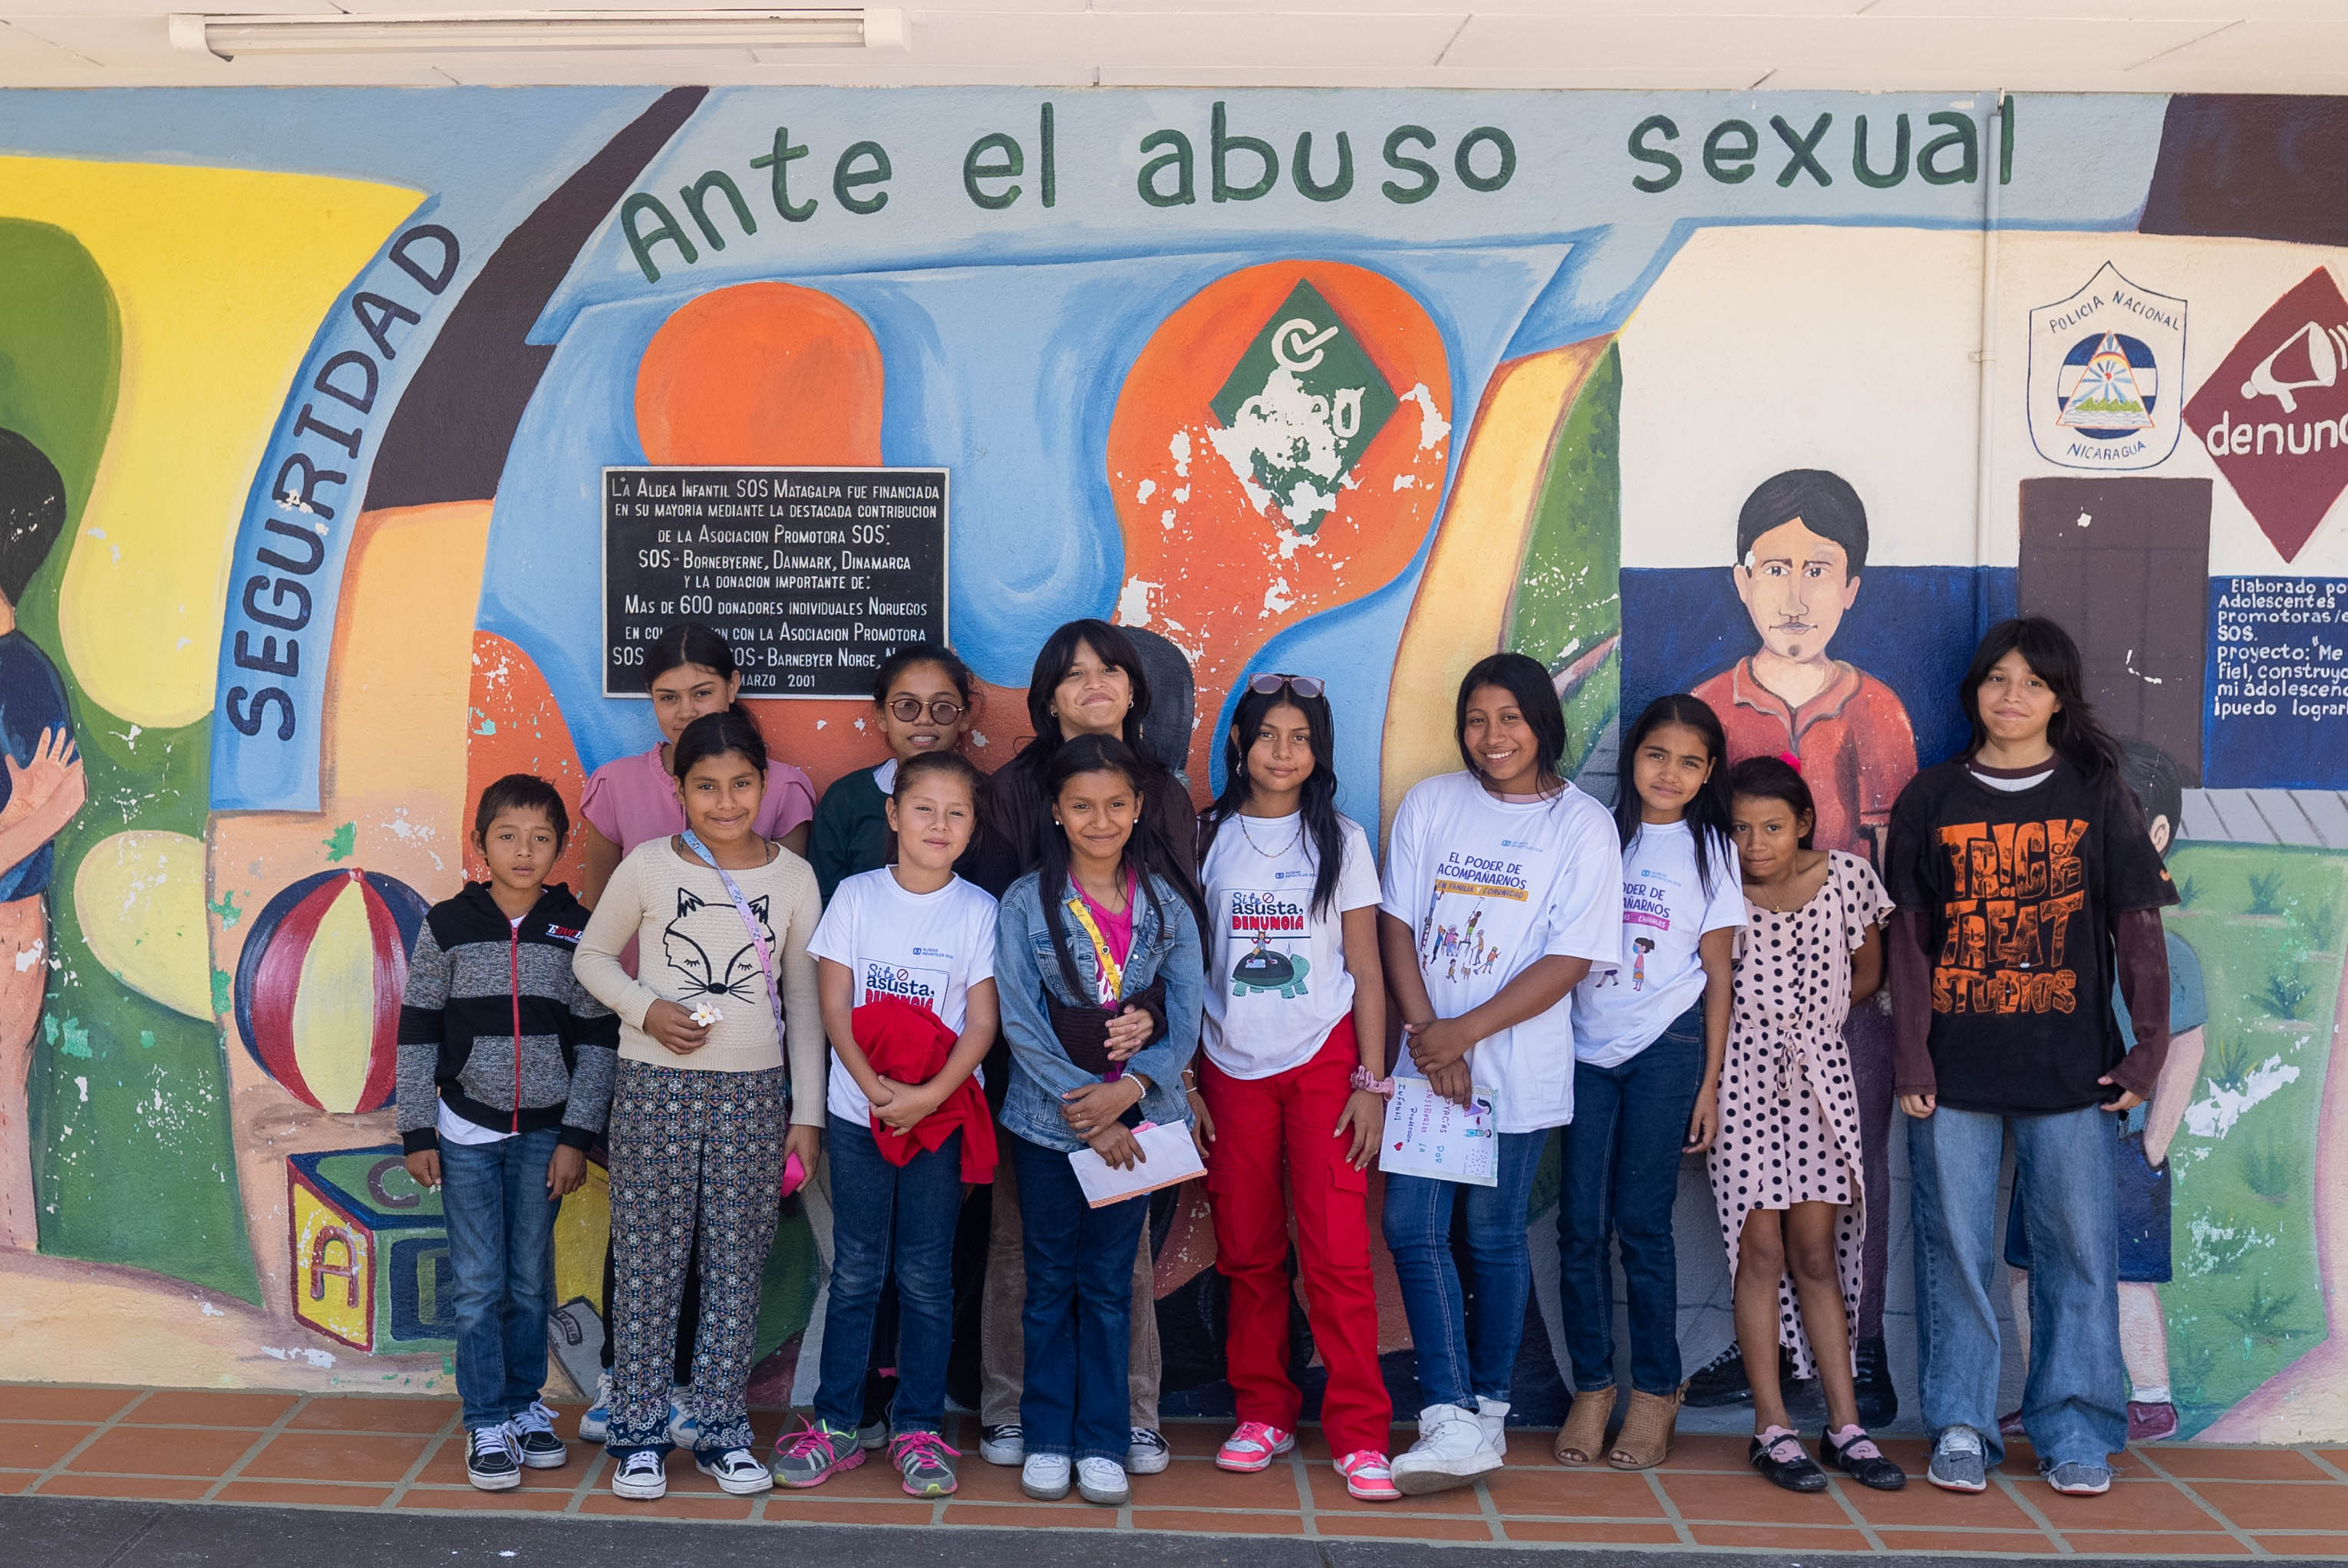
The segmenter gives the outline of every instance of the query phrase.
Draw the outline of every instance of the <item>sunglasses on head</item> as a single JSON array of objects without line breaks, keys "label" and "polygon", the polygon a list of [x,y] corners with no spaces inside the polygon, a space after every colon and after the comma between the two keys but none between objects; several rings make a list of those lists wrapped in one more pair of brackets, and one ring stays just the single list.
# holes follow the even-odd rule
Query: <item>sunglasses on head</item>
[{"label": "sunglasses on head", "polygon": [[[921,699],[908,695],[893,699],[888,705],[888,712],[901,723],[911,723],[919,722],[924,714],[924,704]],[[926,703],[926,712],[932,722],[942,726],[954,723],[966,711],[965,706],[945,699],[937,699]]]},{"label": "sunglasses on head", "polygon": [[1265,672],[1251,676],[1247,688],[1254,693],[1269,695],[1278,692],[1284,687],[1304,699],[1314,699],[1323,696],[1325,685],[1320,679],[1304,675]]}]

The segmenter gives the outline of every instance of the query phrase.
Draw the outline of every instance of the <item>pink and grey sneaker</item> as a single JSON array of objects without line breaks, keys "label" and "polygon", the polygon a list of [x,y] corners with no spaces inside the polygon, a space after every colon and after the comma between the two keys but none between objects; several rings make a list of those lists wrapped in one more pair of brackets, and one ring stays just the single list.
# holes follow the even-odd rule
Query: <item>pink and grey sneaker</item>
[{"label": "pink and grey sneaker", "polygon": [[1293,1433],[1258,1421],[1241,1421],[1219,1450],[1214,1460],[1219,1468],[1231,1471],[1251,1473],[1266,1471],[1275,1458],[1290,1451],[1296,1446]]},{"label": "pink and grey sneaker", "polygon": [[888,1440],[890,1458],[901,1473],[904,1493],[916,1497],[938,1497],[953,1494],[959,1488],[953,1461],[960,1452],[946,1445],[938,1432],[917,1430],[897,1435]]},{"label": "pink and grey sneaker", "polygon": [[778,1437],[770,1468],[777,1482],[787,1488],[801,1489],[818,1486],[836,1473],[855,1468],[864,1462],[865,1452],[854,1430],[842,1430],[817,1420],[787,1430]]},{"label": "pink and grey sneaker", "polygon": [[1349,1495],[1355,1500],[1372,1501],[1397,1501],[1402,1494],[1394,1482],[1388,1456],[1376,1450],[1362,1450],[1351,1452],[1336,1460],[1334,1466],[1345,1480]]}]

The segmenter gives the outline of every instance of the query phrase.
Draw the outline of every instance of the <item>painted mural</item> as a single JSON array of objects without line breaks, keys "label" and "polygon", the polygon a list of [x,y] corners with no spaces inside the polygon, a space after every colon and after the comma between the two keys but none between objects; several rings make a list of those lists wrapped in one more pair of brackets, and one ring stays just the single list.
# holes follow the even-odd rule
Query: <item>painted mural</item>
[{"label": "painted mural", "polygon": [[[2348,1082],[2333,1071],[2348,927],[2348,171],[2304,150],[2348,145],[2348,100],[2065,97],[549,88],[0,94],[0,1378],[447,1389],[448,1267],[436,1196],[407,1180],[388,1110],[397,998],[419,915],[467,875],[466,808],[483,782],[527,768],[575,796],[589,770],[649,742],[646,705],[602,695],[599,477],[605,465],[930,465],[952,470],[951,636],[985,682],[973,751],[993,767],[1024,740],[1023,680],[1049,629],[1084,614],[1148,630],[1189,700],[1159,743],[1210,792],[1223,718],[1251,671],[1321,672],[1338,711],[1343,808],[1367,825],[1452,759],[1451,692],[1475,658],[1513,647],[1551,670],[1584,785],[1610,796],[1618,717],[1665,690],[1704,693],[1742,749],[1801,754],[1834,845],[1873,856],[1899,787],[1965,733],[1949,692],[1980,628],[2017,607],[2059,615],[2078,635],[2185,902],[2169,921],[2180,1044],[2130,1141],[2126,1317],[2131,1383],[2190,1433],[2234,1441],[2348,1436]],[[1204,1194],[1161,1194],[1154,1225],[1169,1413],[1227,1409]],[[830,1228],[819,1191],[788,1214],[767,1269],[757,1394],[804,1393]],[[591,1383],[602,1318],[602,1185],[592,1173],[558,1226],[557,1362]],[[775,698],[753,704],[775,747],[824,783],[880,754],[860,702]],[[1684,1237],[1683,1341],[1694,1367],[1728,1341],[1725,1271],[1704,1263],[1705,1205]],[[1875,1236],[1861,1319],[1913,1398],[1910,1285]],[[1527,1414],[1561,1404],[1550,1267],[1518,1383]],[[1867,1178],[1905,1214],[1886,1085]],[[1528,1217],[1537,1259],[1554,1253],[1555,1157]],[[1408,1377],[1390,1269],[1382,1350]],[[1797,520],[1741,528],[1765,493]]]}]

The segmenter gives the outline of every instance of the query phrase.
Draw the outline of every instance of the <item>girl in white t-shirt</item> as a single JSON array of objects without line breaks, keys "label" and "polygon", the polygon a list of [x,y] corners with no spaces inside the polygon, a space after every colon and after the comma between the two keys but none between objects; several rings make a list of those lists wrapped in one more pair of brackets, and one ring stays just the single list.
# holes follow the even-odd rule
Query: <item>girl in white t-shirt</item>
[{"label": "girl in white t-shirt", "polygon": [[1744,901],[1729,822],[1725,733],[1715,711],[1694,696],[1675,693],[1654,700],[1630,728],[1621,753],[1631,764],[1614,813],[1624,861],[1619,967],[1586,978],[1574,990],[1575,1118],[1564,1130],[1559,1225],[1563,1333],[1573,1374],[1574,1400],[1554,1451],[1562,1464],[1589,1464],[1599,1459],[1616,1398],[1610,1234],[1619,1236],[1627,1295],[1632,1389],[1628,1412],[1607,1461],[1619,1470],[1650,1469],[1668,1457],[1683,1381],[1677,1338],[1678,1290],[1672,1217],[1682,1153],[1709,1149],[1718,1127],[1717,1081],[1729,1030],[1735,933],[1745,924]]},{"label": "girl in white t-shirt", "polygon": [[819,1002],[833,1051],[828,1097],[834,1253],[813,1419],[778,1440],[774,1471],[784,1487],[811,1487],[864,1460],[857,1431],[882,1282],[894,1274],[900,1306],[889,1452],[909,1495],[934,1497],[955,1491],[954,1457],[940,1434],[953,1325],[952,1254],[965,1184],[991,1183],[997,1156],[993,1122],[974,1074],[996,1035],[995,899],[953,873],[977,821],[980,776],[966,758],[936,750],[901,762],[885,813],[896,842],[895,864],[843,879],[808,946],[819,964]]},{"label": "girl in white t-shirt", "polygon": [[1367,1169],[1384,1125],[1385,992],[1376,934],[1379,882],[1365,834],[1334,808],[1334,720],[1320,681],[1309,676],[1257,673],[1240,697],[1225,748],[1226,787],[1201,819],[1209,976],[1193,1107],[1211,1195],[1218,1266],[1231,1288],[1226,1351],[1239,1423],[1216,1457],[1223,1470],[1256,1473],[1292,1448],[1303,1398],[1289,1374],[1288,1177],[1313,1335],[1329,1374],[1321,1419],[1337,1470],[1356,1500],[1397,1500],[1386,1454],[1392,1406],[1381,1372],[1366,1207]]},{"label": "girl in white t-shirt", "polygon": [[[1531,1279],[1524,1230],[1527,1199],[1547,1131],[1572,1120],[1574,1053],[1569,994],[1591,968],[1615,966],[1621,947],[1622,863],[1617,836],[1604,809],[1558,774],[1567,733],[1548,671],[1520,653],[1488,657],[1469,670],[1457,695],[1457,740],[1468,770],[1423,781],[1406,795],[1392,825],[1379,922],[1385,972],[1404,1017],[1411,1071],[1453,1102],[1489,1101],[1498,1145],[1496,1186],[1395,1174],[1387,1178],[1382,1220],[1416,1348],[1422,1401],[1419,1440],[1392,1466],[1398,1490],[1414,1495],[1467,1483],[1502,1464],[1510,1383]],[[1464,1210],[1476,1313],[1472,1331],[1449,1242],[1454,1204]]]}]

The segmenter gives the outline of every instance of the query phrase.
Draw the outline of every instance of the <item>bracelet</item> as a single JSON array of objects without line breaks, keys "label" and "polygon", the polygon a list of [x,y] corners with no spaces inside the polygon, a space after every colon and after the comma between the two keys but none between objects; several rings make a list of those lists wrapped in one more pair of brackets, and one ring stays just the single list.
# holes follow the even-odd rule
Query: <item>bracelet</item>
[{"label": "bracelet", "polygon": [[1354,1070],[1351,1079],[1351,1086],[1354,1091],[1370,1092],[1383,1099],[1390,1099],[1395,1089],[1395,1080],[1391,1077],[1383,1079],[1374,1078],[1367,1068],[1357,1064]]}]

